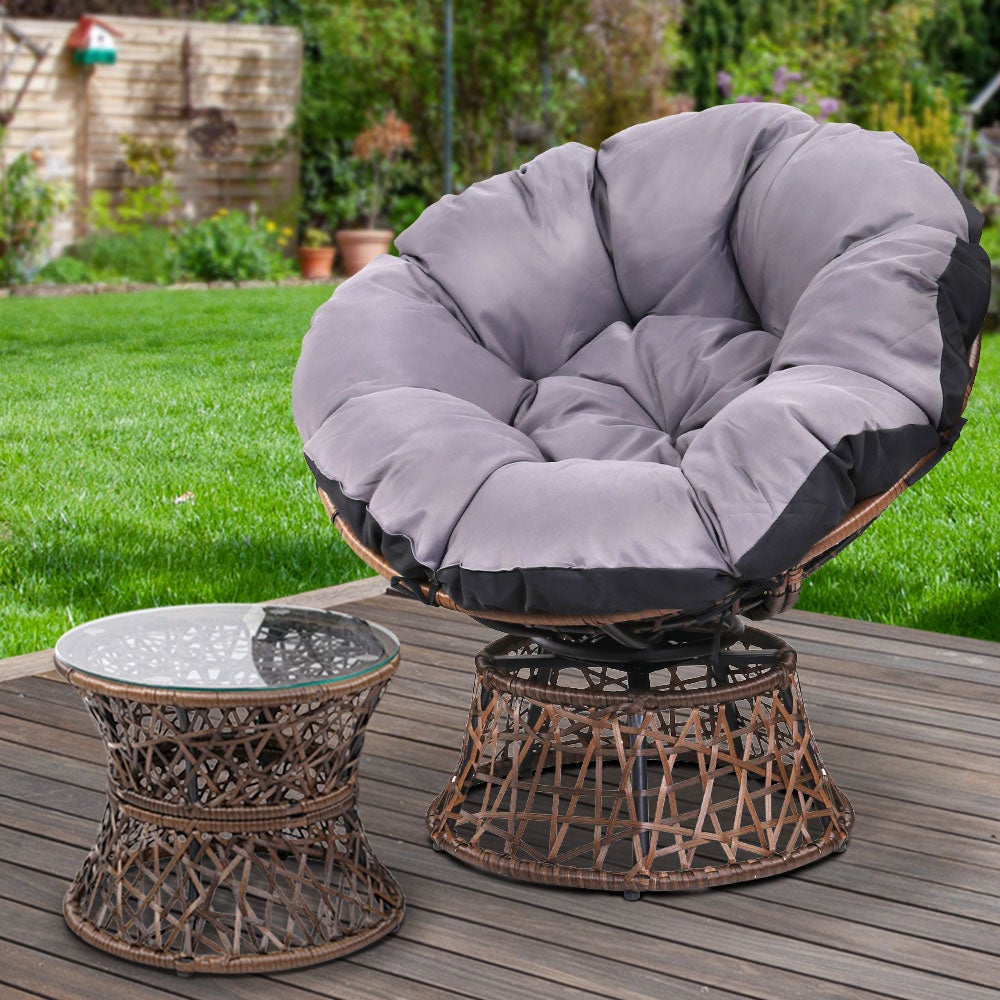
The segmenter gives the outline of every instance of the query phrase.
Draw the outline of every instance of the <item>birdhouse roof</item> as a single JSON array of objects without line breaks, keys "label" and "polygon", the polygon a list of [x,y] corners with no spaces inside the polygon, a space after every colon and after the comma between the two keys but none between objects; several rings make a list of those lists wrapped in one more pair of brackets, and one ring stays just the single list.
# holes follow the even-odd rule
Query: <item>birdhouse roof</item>
[{"label": "birdhouse roof", "polygon": [[81,16],[67,41],[67,47],[74,49],[79,49],[87,47],[87,37],[92,29],[99,26],[114,36],[122,38],[122,33],[102,19],[92,16]]}]

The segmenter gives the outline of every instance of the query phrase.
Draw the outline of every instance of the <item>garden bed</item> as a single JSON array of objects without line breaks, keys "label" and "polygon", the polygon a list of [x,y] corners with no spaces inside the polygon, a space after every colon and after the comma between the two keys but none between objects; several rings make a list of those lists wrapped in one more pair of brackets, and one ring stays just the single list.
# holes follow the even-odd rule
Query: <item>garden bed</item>
[{"label": "garden bed", "polygon": [[108,294],[153,291],[199,291],[236,288],[249,289],[297,287],[321,285],[335,285],[344,278],[338,277],[311,279],[290,277],[276,280],[219,281],[205,282],[184,282],[167,285],[137,282],[125,282],[115,283],[101,282],[78,284],[33,284],[17,285],[10,288],[0,288],[0,298],[12,297],[43,298],[63,298],[76,295]]}]

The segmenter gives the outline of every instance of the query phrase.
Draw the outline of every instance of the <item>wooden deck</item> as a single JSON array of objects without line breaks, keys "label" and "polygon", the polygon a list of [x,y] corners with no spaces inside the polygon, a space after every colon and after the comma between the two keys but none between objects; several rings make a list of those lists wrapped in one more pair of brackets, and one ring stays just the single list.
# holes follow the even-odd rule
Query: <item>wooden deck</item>
[{"label": "wooden deck", "polygon": [[422,815],[454,766],[470,698],[473,654],[493,633],[457,615],[380,595],[370,584],[355,584],[287,601],[331,606],[375,619],[396,632],[403,644],[403,663],[370,727],[362,769],[361,812],[382,860],[395,872],[407,896],[407,915],[400,934],[346,960],[269,977],[180,978],[111,958],[80,943],[65,927],[59,910],[65,888],[91,844],[104,804],[103,747],[77,695],[51,671],[50,653],[0,663],[0,997],[110,998],[343,998],[347,1000],[625,998],[926,998],[930,1000],[1000,999],[1000,645],[794,612],[769,625],[797,647],[808,709],[830,771],[854,802],[858,821],[849,851],[790,875],[732,888],[692,894],[648,895],[635,904],[613,895],[538,887],[487,877],[429,849]]}]

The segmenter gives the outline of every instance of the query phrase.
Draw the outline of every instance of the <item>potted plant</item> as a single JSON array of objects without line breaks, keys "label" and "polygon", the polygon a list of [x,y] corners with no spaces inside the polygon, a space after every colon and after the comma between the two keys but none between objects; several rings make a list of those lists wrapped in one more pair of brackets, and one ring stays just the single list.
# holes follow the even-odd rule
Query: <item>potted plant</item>
[{"label": "potted plant", "polygon": [[348,276],[356,273],[378,255],[387,251],[393,236],[393,230],[375,227],[386,216],[394,190],[399,183],[400,155],[412,148],[413,141],[410,126],[390,111],[381,120],[374,122],[356,137],[353,144],[353,159],[356,170],[346,172],[357,179],[357,214],[364,228],[345,228],[337,231],[336,237],[344,269]]},{"label": "potted plant", "polygon": [[310,227],[305,230],[302,242],[298,249],[301,277],[308,279],[329,278],[332,272],[334,250],[330,236],[321,229]]}]

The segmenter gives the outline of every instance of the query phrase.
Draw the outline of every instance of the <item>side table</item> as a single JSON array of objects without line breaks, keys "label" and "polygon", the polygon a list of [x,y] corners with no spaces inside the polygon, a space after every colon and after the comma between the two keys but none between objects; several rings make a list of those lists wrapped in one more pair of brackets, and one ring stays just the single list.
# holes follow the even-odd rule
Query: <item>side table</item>
[{"label": "side table", "polygon": [[398,884],[376,858],[356,810],[358,763],[367,723],[399,659],[399,641],[384,628],[344,614],[283,606],[201,605],[125,613],[84,624],[63,635],[55,649],[56,667],[79,690],[107,745],[109,769],[108,806],[95,844],[67,894],[63,909],[69,927],[85,941],[114,955],[179,972],[245,973],[283,970],[342,956],[374,942],[399,927],[405,905]]}]

